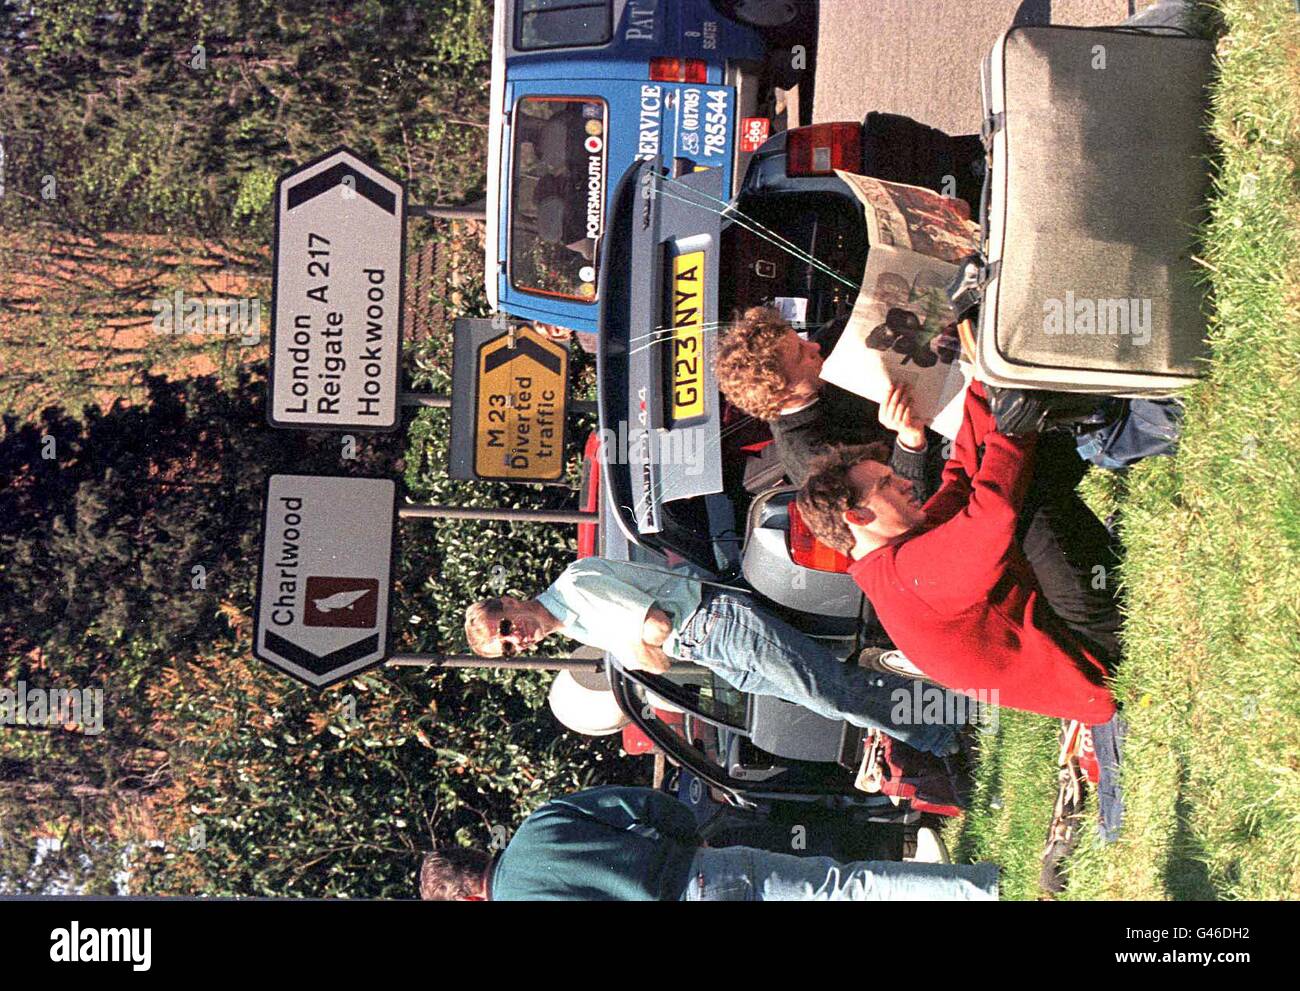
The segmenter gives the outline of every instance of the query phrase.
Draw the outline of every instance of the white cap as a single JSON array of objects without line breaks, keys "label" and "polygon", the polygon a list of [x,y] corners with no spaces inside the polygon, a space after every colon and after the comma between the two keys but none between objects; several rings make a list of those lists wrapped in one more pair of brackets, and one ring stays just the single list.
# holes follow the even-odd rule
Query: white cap
[{"label": "white cap", "polygon": [[564,670],[558,673],[549,691],[548,700],[553,714],[563,725],[577,733],[594,736],[609,735],[620,731],[631,719],[620,709],[604,673],[588,671],[573,672]]}]

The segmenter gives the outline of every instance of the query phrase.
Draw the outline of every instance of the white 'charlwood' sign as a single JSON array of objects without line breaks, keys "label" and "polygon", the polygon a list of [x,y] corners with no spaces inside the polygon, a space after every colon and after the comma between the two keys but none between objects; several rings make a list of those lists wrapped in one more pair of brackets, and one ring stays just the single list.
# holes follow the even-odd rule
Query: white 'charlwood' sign
[{"label": "white 'charlwood' sign", "polygon": [[386,659],[393,540],[396,510],[394,481],[385,479],[276,474],[269,479],[264,512],[255,629],[255,656],[320,689]]}]

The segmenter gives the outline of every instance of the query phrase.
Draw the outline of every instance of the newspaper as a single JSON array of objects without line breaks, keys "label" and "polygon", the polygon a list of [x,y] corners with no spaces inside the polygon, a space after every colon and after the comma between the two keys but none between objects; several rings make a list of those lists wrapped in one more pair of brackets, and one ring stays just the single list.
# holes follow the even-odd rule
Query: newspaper
[{"label": "newspaper", "polygon": [[965,204],[942,196],[934,191],[837,171],[863,204],[869,239],[868,261],[861,289],[845,331],[822,369],[821,378],[880,404],[894,385],[906,385],[911,393],[913,414],[943,436],[954,439],[960,426],[965,393],[974,370],[961,360],[955,315],[945,289],[957,272],[957,263],[976,250],[978,228],[968,218]]}]

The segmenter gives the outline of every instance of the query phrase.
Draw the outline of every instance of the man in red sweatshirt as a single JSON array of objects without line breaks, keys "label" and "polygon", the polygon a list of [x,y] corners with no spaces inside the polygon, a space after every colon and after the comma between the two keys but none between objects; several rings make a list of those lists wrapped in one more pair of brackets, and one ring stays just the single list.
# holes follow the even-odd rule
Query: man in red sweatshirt
[{"label": "man in red sweatshirt", "polygon": [[[968,392],[964,418],[938,492],[922,507],[910,482],[897,476],[871,448],[846,448],[819,461],[799,496],[799,509],[817,538],[855,558],[850,574],[866,594],[895,645],[930,678],[963,692],[996,691],[998,704],[1091,724],[1106,723],[1115,713],[1116,705],[1104,681],[1108,664],[1118,660],[1117,611],[1090,636],[1084,610],[1073,616],[1074,602],[1088,599],[1089,568],[1071,531],[1088,531],[1086,519],[1062,519],[1061,499],[1042,501],[1023,522],[1020,514],[1030,480],[1038,437],[1010,437],[998,432],[982,386],[975,382]],[[1047,601],[1040,581],[1053,583],[1064,618]],[[1069,497],[1096,528],[1102,527],[1070,490]],[[1100,573],[1101,583],[1113,582],[1112,575]]]}]

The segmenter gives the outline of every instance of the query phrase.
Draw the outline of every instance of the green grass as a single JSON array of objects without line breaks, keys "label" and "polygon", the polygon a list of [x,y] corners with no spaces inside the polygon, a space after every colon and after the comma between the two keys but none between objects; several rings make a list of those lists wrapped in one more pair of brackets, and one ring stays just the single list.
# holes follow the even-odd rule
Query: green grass
[{"label": "green grass", "polygon": [[[1186,424],[1179,456],[1142,463],[1124,478],[1096,471],[1085,483],[1085,496],[1104,514],[1118,510],[1128,554],[1122,575],[1127,601],[1125,659],[1115,686],[1130,726],[1122,779],[1128,814],[1122,839],[1103,848],[1089,828],[1070,864],[1066,899],[1268,899],[1300,897],[1300,19],[1291,0],[1216,0],[1226,28],[1219,44],[1220,76],[1214,99],[1213,131],[1222,149],[1202,258],[1218,311],[1211,323],[1212,368],[1205,382],[1188,394]],[[1037,898],[1040,857],[1055,796],[1053,720],[1004,712],[1000,732],[985,745],[972,809],[947,838],[964,857],[994,860],[1003,866],[1005,897]]]}]

